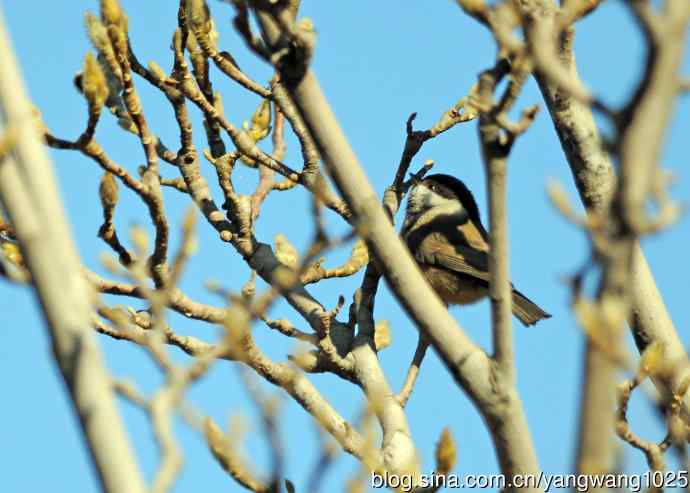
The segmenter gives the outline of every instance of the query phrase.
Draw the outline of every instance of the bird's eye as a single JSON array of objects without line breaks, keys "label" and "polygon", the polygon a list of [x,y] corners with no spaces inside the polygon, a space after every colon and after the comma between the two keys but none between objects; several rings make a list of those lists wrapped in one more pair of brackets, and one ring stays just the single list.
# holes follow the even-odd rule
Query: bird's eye
[{"label": "bird's eye", "polygon": [[430,184],[429,189],[432,191],[436,192],[437,190],[437,186],[434,184]]}]

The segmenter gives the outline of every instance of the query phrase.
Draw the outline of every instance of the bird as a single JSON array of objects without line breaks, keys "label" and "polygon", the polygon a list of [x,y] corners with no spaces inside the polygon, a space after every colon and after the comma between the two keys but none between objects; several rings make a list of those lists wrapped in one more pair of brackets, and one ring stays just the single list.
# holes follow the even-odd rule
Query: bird
[{"label": "bird", "polygon": [[[446,174],[435,174],[413,183],[408,200],[401,236],[430,284],[446,305],[463,305],[473,303],[488,295],[490,278],[488,265],[489,235],[482,225],[478,207],[472,193],[461,180]],[[549,314],[511,285],[512,291],[512,312],[524,326],[534,325],[540,320],[550,318]]]}]

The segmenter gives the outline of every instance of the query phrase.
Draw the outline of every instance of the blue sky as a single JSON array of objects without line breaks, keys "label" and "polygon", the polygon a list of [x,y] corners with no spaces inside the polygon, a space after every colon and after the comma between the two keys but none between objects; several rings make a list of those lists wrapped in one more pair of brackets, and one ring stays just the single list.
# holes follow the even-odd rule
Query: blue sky
[{"label": "blue sky", "polygon": [[[393,178],[403,145],[405,120],[412,111],[418,112],[416,128],[427,128],[473,84],[479,71],[493,63],[494,44],[483,28],[463,15],[454,2],[417,2],[398,0],[332,2],[303,0],[303,14],[312,18],[319,37],[313,68],[374,187],[381,193]],[[568,290],[563,280],[587,259],[587,244],[583,235],[565,222],[549,205],[545,192],[546,179],[555,177],[578,203],[570,172],[534,81],[529,81],[518,103],[519,109],[538,102],[542,110],[531,130],[517,142],[509,163],[509,199],[512,279],[521,290],[553,314],[553,318],[532,328],[515,327],[519,387],[541,465],[548,474],[572,471],[580,390],[582,337],[567,306]],[[5,491],[97,491],[97,485],[46,339],[36,301],[27,289],[0,283],[0,330],[6,342],[0,346],[0,370],[4,375],[4,403],[0,411],[0,461]],[[71,84],[89,47],[83,27],[83,12],[97,10],[98,2],[27,2],[0,0],[31,94],[50,129],[59,137],[76,138],[85,124],[85,104]],[[433,468],[433,449],[443,427],[449,426],[459,446],[458,474],[499,472],[487,432],[476,411],[451,380],[434,354],[426,359],[416,389],[408,405],[408,418],[426,471]],[[639,75],[643,52],[642,40],[622,2],[611,0],[577,28],[576,49],[579,68],[584,81],[612,105],[624,102]],[[96,187],[101,173],[95,164],[72,152],[51,150],[63,196],[83,261],[90,268],[101,271],[99,257],[107,248],[95,237],[102,218]],[[188,395],[193,405],[225,426],[230,416],[243,415],[249,426],[245,451],[261,468],[268,464],[267,444],[259,437],[260,424],[231,364],[220,362]],[[688,344],[688,327],[686,256],[690,236],[687,216],[669,230],[642,243],[681,338]],[[427,159],[435,159],[437,171],[460,176],[474,192],[486,223],[486,199],[475,122],[457,127],[425,145],[414,163],[415,170]],[[207,278],[237,289],[248,277],[248,269],[205,223],[199,222],[199,251],[190,264],[181,286],[194,299],[218,305],[221,301],[203,288]],[[122,0],[130,19],[131,40],[141,61],[154,60],[166,70],[171,66],[170,40],[175,24],[176,2]],[[283,232],[297,247],[305,247],[312,233],[307,194],[296,189],[269,197],[256,230],[260,241],[271,242],[274,235]],[[316,436],[308,416],[286,397],[280,422],[288,453],[287,475],[301,490],[317,457]],[[181,423],[176,432],[186,451],[186,466],[174,491],[241,491],[214,462],[197,433]],[[393,387],[400,388],[416,343],[416,330],[385,288],[377,299],[376,318],[390,321],[394,342],[379,357]],[[134,346],[100,337],[110,370],[119,377],[133,380],[150,396],[162,379],[146,354]],[[672,196],[687,203],[690,194],[685,136],[690,122],[690,100],[680,100],[664,149],[663,164],[678,174]],[[231,9],[221,2],[211,1],[223,48],[231,52],[245,71],[258,81],[268,81],[270,69],[253,58],[230,28]],[[112,158],[134,172],[144,159],[136,140],[120,131],[108,114],[104,115],[96,136]],[[146,477],[152,479],[158,458],[147,421],[140,411],[123,402],[121,408]],[[173,148],[178,132],[167,100],[138,80],[149,125]],[[343,416],[354,420],[362,405],[361,392],[329,375],[311,379]],[[216,88],[222,92],[227,115],[236,125],[249,118],[259,100],[213,72]],[[488,303],[451,310],[468,333],[485,348],[490,340]],[[643,436],[660,439],[664,432],[650,406],[637,395],[632,402],[632,427]],[[361,280],[361,274],[349,279],[323,282],[311,290],[325,305],[334,306],[340,293],[349,300]],[[126,191],[116,215],[121,238],[133,223],[148,226],[146,210]],[[258,325],[254,332],[259,345],[272,357],[281,361],[295,345]],[[327,476],[324,491],[339,490],[358,467],[354,460],[342,453]],[[175,330],[211,341],[217,329],[172,316],[170,321]],[[172,227],[178,226],[189,199],[169,189],[164,197]],[[633,473],[647,470],[639,452],[623,446],[625,469]],[[256,180],[254,170],[240,170],[235,181],[243,192],[250,192]],[[282,302],[270,312],[274,318],[287,317],[305,330],[307,326]],[[299,168],[299,151],[293,138],[285,162]],[[204,148],[199,116],[194,110],[196,146]],[[335,233],[346,230],[340,219],[328,215],[329,230]],[[331,266],[346,257],[347,247],[328,256]],[[175,177],[175,169],[163,165],[162,174]],[[171,352],[181,363],[188,360],[172,347]],[[108,299],[112,302],[139,306],[135,301]]]}]

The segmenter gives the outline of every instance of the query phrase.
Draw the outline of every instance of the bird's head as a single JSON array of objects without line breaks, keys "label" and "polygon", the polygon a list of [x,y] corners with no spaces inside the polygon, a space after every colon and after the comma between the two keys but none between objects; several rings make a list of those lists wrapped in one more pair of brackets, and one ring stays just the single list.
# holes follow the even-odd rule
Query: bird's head
[{"label": "bird's head", "polygon": [[435,174],[425,178],[414,185],[410,191],[406,213],[407,218],[418,216],[430,210],[435,209],[451,214],[465,213],[473,220],[479,221],[479,213],[477,205],[472,194],[462,181],[452,176],[444,174]]}]

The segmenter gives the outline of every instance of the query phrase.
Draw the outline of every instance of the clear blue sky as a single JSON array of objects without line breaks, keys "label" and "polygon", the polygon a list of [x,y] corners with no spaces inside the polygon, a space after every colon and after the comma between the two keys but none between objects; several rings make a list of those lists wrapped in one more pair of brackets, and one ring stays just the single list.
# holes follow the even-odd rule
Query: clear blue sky
[{"label": "clear blue sky", "polygon": [[[428,127],[474,83],[477,73],[493,62],[494,44],[484,29],[464,16],[454,2],[303,0],[303,14],[313,18],[319,41],[313,66],[366,172],[380,193],[392,179],[404,141],[404,123],[410,112],[418,111],[417,128]],[[571,176],[546,111],[542,111],[532,129],[518,141],[510,160],[509,193],[512,278],[518,287],[554,315],[534,328],[515,327],[519,387],[542,468],[550,474],[572,471],[580,388],[582,337],[567,307],[568,290],[563,280],[587,259],[587,244],[581,233],[569,226],[549,205],[544,189],[549,176],[561,181],[577,203]],[[0,420],[0,469],[4,491],[96,492],[97,485],[61,381],[55,367],[35,300],[28,289],[0,283],[1,325],[0,370],[5,377]],[[89,46],[83,27],[83,11],[97,9],[99,2],[29,2],[0,0],[32,96],[55,135],[74,139],[85,123],[85,104],[71,84]],[[433,355],[425,361],[417,387],[406,410],[425,470],[432,470],[434,445],[444,425],[450,427],[459,447],[458,473],[496,473],[498,469],[489,437],[477,413]],[[582,78],[609,102],[622,103],[639,75],[643,52],[640,36],[621,2],[611,0],[577,29],[576,52]],[[75,152],[52,152],[61,189],[84,263],[96,271],[105,246],[95,237],[102,218],[96,190],[101,171]],[[670,230],[644,241],[644,248],[682,340],[689,342],[687,254],[690,237],[687,216]],[[415,169],[428,157],[437,162],[437,171],[454,174],[470,185],[486,218],[484,183],[474,122],[457,127],[424,146],[415,163]],[[129,17],[132,42],[141,61],[155,60],[167,70],[171,64],[170,41],[177,9],[176,2],[122,0]],[[220,301],[203,289],[204,280],[211,278],[236,288],[247,279],[248,271],[231,248],[219,241],[210,227],[200,221],[200,247],[185,276],[183,288],[196,299],[216,304]],[[224,425],[230,416],[254,413],[231,365],[221,361],[188,395],[192,403]],[[278,231],[286,234],[297,246],[306,246],[311,234],[307,196],[301,189],[269,197],[257,230],[260,241],[269,242]],[[214,462],[197,433],[180,424],[177,434],[186,451],[186,467],[174,491],[241,491]],[[316,457],[315,434],[306,414],[286,398],[280,422],[288,453],[287,475],[301,491]],[[416,330],[384,288],[377,301],[376,318],[390,320],[394,344],[379,355],[393,388],[400,388],[416,341]],[[119,377],[133,379],[149,395],[160,383],[160,374],[141,349],[100,337],[110,370]],[[673,196],[685,202],[690,199],[690,181],[687,170],[687,133],[690,122],[690,100],[682,100],[667,139],[662,163],[678,174]],[[223,48],[231,52],[245,71],[261,82],[271,77],[269,69],[252,58],[230,28],[231,9],[221,2],[211,1]],[[105,114],[96,136],[114,160],[134,171],[144,160],[139,145]],[[124,403],[121,407],[147,479],[154,475],[157,458],[148,423],[138,410]],[[145,111],[154,130],[174,149],[177,132],[167,100],[139,81]],[[329,375],[311,378],[344,417],[355,418],[363,402],[359,391]],[[249,118],[258,101],[215,73],[216,88],[223,93],[227,115],[236,125]],[[489,306],[486,302],[452,312],[469,334],[486,348],[489,342]],[[649,405],[638,396],[633,400],[632,427],[646,437],[661,438],[664,432]],[[361,273],[350,280],[326,281],[312,290],[323,303],[333,307],[340,293],[349,299],[361,280]],[[123,238],[132,223],[148,225],[145,209],[126,191],[116,219]],[[260,325],[254,330],[261,348],[280,361],[294,345]],[[356,461],[341,453],[322,491],[338,491],[356,469]],[[261,423],[250,419],[247,452],[260,467],[268,464],[266,442],[256,437]],[[216,329],[172,316],[171,325],[180,332],[213,341]],[[190,200],[169,189],[164,197],[172,225],[177,225]],[[624,446],[625,470],[641,472],[646,468],[639,452]],[[519,107],[543,102],[532,80],[519,100]],[[274,318],[287,317],[306,330],[305,324],[282,302],[271,311]],[[248,193],[255,181],[254,171],[241,171],[236,181]],[[298,146],[291,139],[287,162],[299,168]],[[344,230],[341,220],[329,216],[329,227],[335,232]],[[197,146],[204,147],[199,119],[195,112]],[[331,265],[344,258],[344,251],[328,257]],[[173,178],[175,170],[163,164],[163,175]],[[181,362],[187,359],[171,349]]]}]

